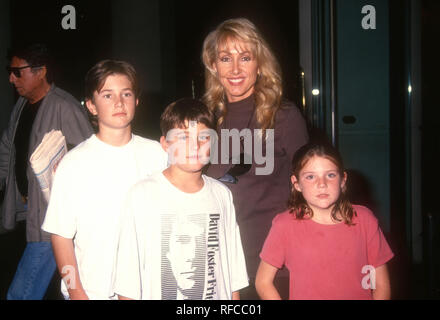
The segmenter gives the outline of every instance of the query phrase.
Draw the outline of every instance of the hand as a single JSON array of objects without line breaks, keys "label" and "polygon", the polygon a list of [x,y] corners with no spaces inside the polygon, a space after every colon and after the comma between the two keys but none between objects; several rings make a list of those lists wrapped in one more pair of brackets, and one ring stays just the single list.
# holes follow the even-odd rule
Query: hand
[{"label": "hand", "polygon": [[89,300],[88,296],[87,295],[83,289],[77,289],[73,290],[69,290],[69,295],[71,300]]}]

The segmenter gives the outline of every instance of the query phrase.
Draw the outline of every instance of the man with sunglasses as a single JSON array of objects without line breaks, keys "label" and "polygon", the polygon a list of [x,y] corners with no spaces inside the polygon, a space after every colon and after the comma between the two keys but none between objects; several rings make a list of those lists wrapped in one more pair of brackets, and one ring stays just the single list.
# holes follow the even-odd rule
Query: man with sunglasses
[{"label": "man with sunglasses", "polygon": [[93,131],[85,112],[77,100],[68,93],[54,85],[52,81],[49,55],[46,46],[41,44],[36,44],[30,46],[11,50],[8,55],[9,64],[6,69],[11,82],[20,96],[12,111],[9,124],[2,136],[0,143],[0,186],[5,192],[1,210],[1,221],[3,228],[8,230],[13,229],[18,221],[26,220],[26,234],[27,244],[7,294],[7,299],[14,300],[22,300],[26,299],[37,300],[42,299],[55,272],[56,266],[50,241],[50,235],[41,230],[41,225],[45,217],[47,206],[34,173],[29,164],[29,157],[42,141],[44,135],[53,129],[61,131],[65,137],[68,146],[75,146],[90,136]]}]

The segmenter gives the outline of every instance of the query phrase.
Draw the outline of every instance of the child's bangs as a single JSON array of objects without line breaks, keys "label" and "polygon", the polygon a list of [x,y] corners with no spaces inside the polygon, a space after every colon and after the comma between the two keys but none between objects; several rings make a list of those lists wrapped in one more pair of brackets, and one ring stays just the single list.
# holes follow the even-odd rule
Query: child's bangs
[{"label": "child's bangs", "polygon": [[116,75],[128,77],[127,78],[131,85],[131,90],[133,90],[133,92],[137,93],[136,82],[135,84],[136,81],[130,73],[117,72],[110,71],[105,73],[98,80],[96,91],[99,94],[104,86],[106,81],[109,76],[118,76]]},{"label": "child's bangs", "polygon": [[313,150],[313,149],[306,153],[300,161],[298,166],[293,168],[293,174],[299,174],[300,172],[312,158],[317,157],[318,157],[329,160],[330,161],[337,167],[338,171],[342,174],[344,171],[343,165],[341,160],[335,155],[330,154],[325,152],[322,151],[324,150]]},{"label": "child's bangs", "polygon": [[211,119],[208,115],[201,114],[194,116],[190,117],[186,117],[177,119],[175,123],[175,127],[181,129],[187,129],[190,127],[190,123],[201,124],[205,125],[208,129],[212,129],[215,130],[215,124],[211,122],[213,121]]}]

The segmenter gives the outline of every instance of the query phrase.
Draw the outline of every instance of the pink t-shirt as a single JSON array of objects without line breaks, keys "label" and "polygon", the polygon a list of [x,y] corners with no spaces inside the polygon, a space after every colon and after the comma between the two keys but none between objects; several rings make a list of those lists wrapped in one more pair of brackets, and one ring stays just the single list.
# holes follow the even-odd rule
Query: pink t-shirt
[{"label": "pink t-shirt", "polygon": [[384,264],[392,258],[393,254],[383,234],[373,213],[367,207],[352,205],[358,215],[352,219],[356,226],[348,226],[344,223],[332,225],[324,225],[317,223],[310,219],[298,220],[287,211],[276,216],[273,221],[272,227],[263,247],[260,256],[262,260],[271,265],[280,269],[284,264],[290,273],[290,299],[303,300],[327,299],[336,300],[354,300],[372,299],[371,291],[367,288],[371,282],[367,280],[372,278],[371,270]]}]

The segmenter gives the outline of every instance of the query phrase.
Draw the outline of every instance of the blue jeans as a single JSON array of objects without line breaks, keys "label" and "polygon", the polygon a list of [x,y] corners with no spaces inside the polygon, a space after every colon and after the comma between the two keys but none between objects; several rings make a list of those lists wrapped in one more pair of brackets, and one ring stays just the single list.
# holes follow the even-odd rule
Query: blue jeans
[{"label": "blue jeans", "polygon": [[42,300],[50,283],[56,269],[56,264],[53,253],[51,242],[28,242],[14,277],[7,294],[7,300]]}]

